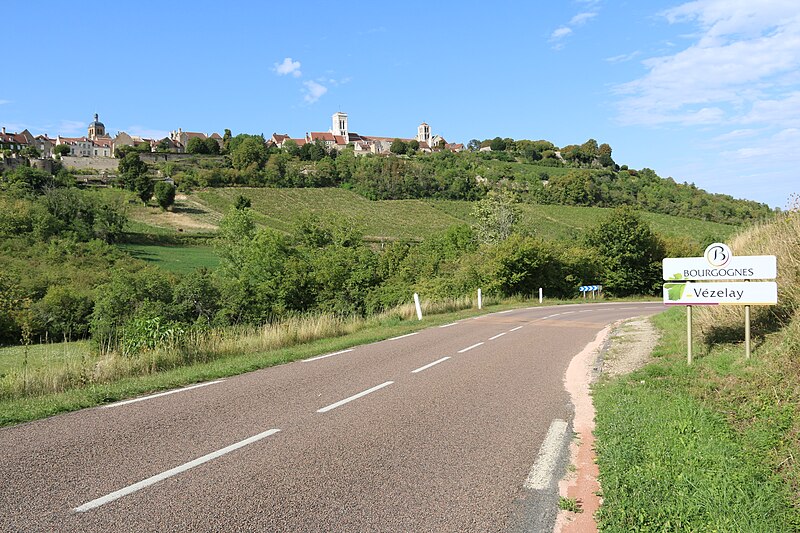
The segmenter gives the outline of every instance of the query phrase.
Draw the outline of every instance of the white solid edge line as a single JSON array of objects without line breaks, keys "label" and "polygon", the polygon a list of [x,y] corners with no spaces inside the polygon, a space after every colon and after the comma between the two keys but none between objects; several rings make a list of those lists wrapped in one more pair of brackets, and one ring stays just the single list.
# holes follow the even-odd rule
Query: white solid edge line
[{"label": "white solid edge line", "polygon": [[541,445],[536,459],[524,483],[525,488],[531,490],[541,490],[548,487],[556,466],[557,459],[568,425],[564,420],[554,419],[551,424],[544,440]]},{"label": "white solid edge line", "polygon": [[507,334],[509,332],[503,332],[489,338],[490,342],[492,340],[494,340]]},{"label": "white solid edge line", "polygon": [[477,343],[468,347],[458,351],[457,353],[463,353],[484,344],[484,342],[481,342]]},{"label": "white solid edge line", "polygon": [[458,324],[458,322],[453,322],[448,324],[439,326],[439,328],[446,328]]},{"label": "white solid edge line", "polygon": [[315,357],[309,359],[305,359],[301,361],[303,362],[311,362],[341,354],[351,352],[354,350],[352,349],[348,349],[344,350]]},{"label": "white solid edge line", "polygon": [[431,363],[425,365],[412,371],[411,373],[418,373],[434,366],[451,358],[450,356],[447,356],[442,358]]},{"label": "white solid edge line", "polygon": [[324,413],[357,399],[367,395],[389,385],[393,384],[395,381],[388,381],[384,383],[371,388],[354,395],[317,410],[318,413]]},{"label": "white solid edge line", "polygon": [[565,315],[568,314],[573,314],[577,312],[575,311],[565,311],[565,312],[560,313]]},{"label": "white solid edge line", "polygon": [[223,382],[225,380],[218,380],[214,381],[203,383],[155,394],[123,401],[117,402],[103,406],[104,409],[126,405],[159,397],[165,396],[177,393],[191,390]]},{"label": "white solid edge line", "polygon": [[421,332],[414,332],[412,333],[411,333],[395,337],[388,339],[388,340],[392,341],[401,339],[419,334]]},{"label": "white solid edge line", "polygon": [[498,314],[504,314],[509,313],[515,310],[516,309],[510,309],[500,312],[495,313]]},{"label": "white solid edge line", "polygon": [[280,431],[280,429],[270,429],[214,452],[205,455],[187,463],[153,476],[97,499],[93,500],[73,509],[74,512],[85,512],[103,505],[142,489],[195,467],[245,446],[272,435]]},{"label": "white solid edge line", "polygon": [[513,332],[523,328],[525,326],[519,326],[517,327],[513,328],[508,332]]}]

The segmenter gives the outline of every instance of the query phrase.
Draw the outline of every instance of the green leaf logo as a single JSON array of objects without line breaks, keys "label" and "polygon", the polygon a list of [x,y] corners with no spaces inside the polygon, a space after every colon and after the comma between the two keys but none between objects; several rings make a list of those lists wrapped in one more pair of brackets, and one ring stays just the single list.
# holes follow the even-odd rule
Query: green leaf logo
[{"label": "green leaf logo", "polygon": [[664,286],[667,290],[668,301],[678,301],[682,299],[687,283],[666,283]]}]

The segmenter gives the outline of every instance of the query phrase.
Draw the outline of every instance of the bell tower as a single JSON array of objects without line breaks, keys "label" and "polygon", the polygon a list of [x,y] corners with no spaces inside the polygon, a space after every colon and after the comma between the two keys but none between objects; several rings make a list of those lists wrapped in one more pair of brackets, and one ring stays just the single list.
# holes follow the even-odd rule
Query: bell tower
[{"label": "bell tower", "polygon": [[420,143],[424,142],[430,145],[431,135],[430,127],[427,123],[423,122],[418,127],[418,131],[416,139]]},{"label": "bell tower", "polygon": [[345,137],[345,141],[349,143],[348,122],[348,115],[342,112],[338,112],[333,114],[332,119],[332,127],[331,134]]}]

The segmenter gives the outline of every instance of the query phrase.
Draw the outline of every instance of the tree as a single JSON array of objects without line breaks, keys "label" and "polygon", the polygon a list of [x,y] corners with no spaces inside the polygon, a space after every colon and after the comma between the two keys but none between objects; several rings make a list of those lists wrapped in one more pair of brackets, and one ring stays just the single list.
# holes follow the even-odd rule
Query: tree
[{"label": "tree", "polygon": [[661,240],[631,207],[622,207],[614,210],[607,219],[594,228],[588,231],[585,237],[585,243],[595,249],[600,258],[604,273],[602,282],[605,290],[614,295],[623,296],[638,294],[654,294],[661,285],[661,262],[665,255],[665,246]]},{"label": "tree", "polygon": [[475,152],[479,151],[481,146],[481,142],[477,139],[471,139],[467,144],[467,149],[470,151]]},{"label": "tree", "polygon": [[498,136],[491,140],[489,145],[492,151],[504,151],[506,148],[506,143],[503,139]]},{"label": "tree", "polygon": [[213,138],[209,137],[204,140],[204,142],[206,149],[205,153],[213,155],[218,155],[220,152],[220,146],[217,140]]},{"label": "tree", "polygon": [[411,150],[415,151],[419,150],[419,145],[420,147],[419,141],[415,139],[411,139],[407,144],[408,151],[412,151]]},{"label": "tree", "polygon": [[400,155],[407,153],[408,146],[405,142],[398,138],[397,138],[392,141],[390,147],[390,151],[395,154]]},{"label": "tree", "polygon": [[241,194],[237,196],[234,205],[235,209],[240,210],[246,209],[251,207],[251,199]]},{"label": "tree", "polygon": [[71,152],[70,146],[66,144],[59,144],[61,145],[56,145],[53,150],[53,151],[55,155],[66,156],[70,154]]},{"label": "tree", "polygon": [[599,162],[602,166],[607,167],[614,167],[615,163],[612,158],[612,150],[609,144],[605,143],[599,145],[598,151],[599,157]]},{"label": "tree", "polygon": [[231,163],[236,170],[243,170],[253,165],[258,169],[262,169],[269,156],[263,138],[259,136],[247,136],[239,142],[234,142],[241,136],[237,136],[237,138],[231,141],[231,147],[230,151]]},{"label": "tree", "polygon": [[118,166],[119,176],[118,181],[123,188],[136,192],[140,199],[145,203],[153,196],[153,184],[147,173],[147,164],[140,160],[138,153],[134,151],[127,153],[122,159]]},{"label": "tree", "polygon": [[513,194],[505,192],[492,194],[476,203],[471,215],[478,220],[474,227],[478,240],[483,243],[497,243],[505,240],[511,235],[520,217],[520,212]]},{"label": "tree", "polygon": [[222,147],[224,152],[228,152],[230,141],[231,143],[232,135],[231,130],[226,128],[224,131],[222,139],[223,141],[223,145]]},{"label": "tree", "polygon": [[162,210],[165,210],[174,204],[175,196],[175,186],[168,182],[164,181],[160,181],[154,184],[154,195]]},{"label": "tree", "polygon": [[187,153],[196,154],[205,154],[209,153],[205,140],[198,137],[192,137],[187,141],[185,149]]},{"label": "tree", "polygon": [[20,151],[20,155],[28,158],[35,159],[40,158],[41,154],[37,148],[33,145],[29,145],[24,148]]}]

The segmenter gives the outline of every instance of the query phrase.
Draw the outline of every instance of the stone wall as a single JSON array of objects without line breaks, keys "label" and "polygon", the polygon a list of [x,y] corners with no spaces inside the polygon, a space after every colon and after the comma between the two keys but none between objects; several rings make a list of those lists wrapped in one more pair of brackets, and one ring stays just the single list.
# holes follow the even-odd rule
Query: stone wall
[{"label": "stone wall", "polygon": [[66,168],[87,169],[94,169],[102,172],[103,170],[115,173],[117,171],[119,160],[114,158],[102,157],[90,157],[62,156],[62,163]]}]

